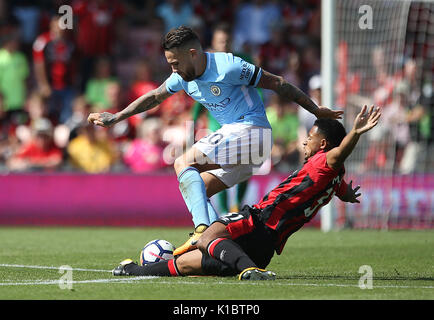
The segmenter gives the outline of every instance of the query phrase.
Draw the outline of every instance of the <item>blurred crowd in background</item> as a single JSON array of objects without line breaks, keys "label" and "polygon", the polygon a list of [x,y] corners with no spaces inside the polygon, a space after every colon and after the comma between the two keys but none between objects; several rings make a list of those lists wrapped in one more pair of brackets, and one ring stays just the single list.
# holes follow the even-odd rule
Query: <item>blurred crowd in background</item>
[{"label": "blurred crowd in background", "polygon": [[[88,124],[86,118],[90,112],[115,112],[124,108],[135,99],[160,85],[171,73],[160,45],[162,36],[173,27],[187,24],[197,32],[206,50],[231,52],[273,73],[280,75],[309,94],[317,104],[321,101],[320,55],[320,0],[267,1],[213,0],[120,1],[112,0],[83,0],[67,1],[53,0],[31,1],[20,0],[12,1],[0,0],[0,172],[57,171],[75,171],[89,173],[116,172],[130,172],[141,173],[172,170],[173,160],[182,153],[190,134],[195,133],[195,141],[203,136],[213,120],[206,111],[183,92],[177,93],[152,110],[132,117],[107,129]],[[297,168],[303,159],[301,142],[316,119],[297,105],[283,101],[270,92],[258,89],[265,103],[275,142],[272,152],[271,166],[273,170],[284,172]],[[419,131],[421,124],[431,110],[420,106],[420,98],[416,97],[411,82],[417,66],[409,61],[405,66],[405,75],[391,87],[382,79],[391,98],[387,103],[392,105],[383,117],[396,117],[391,133],[401,140],[403,148],[414,139],[423,139],[432,145],[432,128],[429,122]],[[64,3],[73,8],[73,29],[60,29],[58,9]],[[368,151],[366,155],[366,170],[382,166],[380,154]],[[381,57],[379,52],[373,59],[379,64],[379,79],[385,75],[381,73]],[[371,141],[381,144],[382,140],[373,137]]]}]

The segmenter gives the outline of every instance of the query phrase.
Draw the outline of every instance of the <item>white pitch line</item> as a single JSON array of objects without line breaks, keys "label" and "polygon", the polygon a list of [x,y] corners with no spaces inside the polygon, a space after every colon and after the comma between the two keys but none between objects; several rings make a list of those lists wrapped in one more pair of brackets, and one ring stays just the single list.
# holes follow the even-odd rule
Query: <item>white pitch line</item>
[{"label": "white pitch line", "polygon": [[[135,282],[139,280],[144,280],[160,278],[156,276],[142,276],[138,277],[134,277],[110,279],[98,279],[90,280],[72,281],[72,284],[91,283],[113,283],[111,282],[122,283]],[[326,284],[310,283],[295,283],[273,282],[273,285],[286,286],[296,286],[319,287],[352,287],[359,288],[359,285],[324,283]],[[59,284],[59,280],[25,280],[27,281],[15,282],[8,282],[0,283],[0,286],[29,285],[48,285]],[[374,283],[373,288],[386,289],[434,289],[434,286],[419,286],[397,285],[375,285]],[[25,268],[59,270],[59,267],[48,266],[28,265],[6,264],[0,264],[0,267]],[[166,281],[147,281],[147,283],[172,284],[201,285],[209,285],[209,282],[197,281],[193,282],[185,281]],[[224,282],[220,281],[215,284],[227,284],[232,285],[236,284],[251,285],[256,285],[271,284],[267,281],[263,282]],[[104,272],[106,273],[112,271],[106,270],[94,269],[72,268],[72,271]]]},{"label": "white pitch line", "polygon": [[[76,284],[99,283],[110,283],[114,282],[121,283],[128,283],[133,282],[139,280],[143,280],[157,277],[153,276],[142,276],[140,277],[123,278],[109,279],[97,279],[89,280],[71,281],[70,284]],[[27,281],[8,283],[0,283],[0,286],[18,286],[23,285],[21,286],[32,285],[59,285],[60,283],[65,284],[65,281],[55,280],[38,280],[34,281],[30,280],[25,280]]]},{"label": "white pitch line", "polygon": [[[29,265],[9,264],[0,264],[0,267],[20,268],[42,269],[57,270],[61,269],[60,268],[60,267],[49,266]],[[109,270],[92,269],[76,268],[72,268],[72,271],[78,271],[97,272],[112,272]]]},{"label": "white pitch line", "polygon": [[[71,281],[71,284],[103,283],[137,283],[138,281],[149,280],[145,283],[165,284],[202,285],[208,285],[211,283],[200,281],[191,282],[185,281],[152,281],[152,279],[161,278],[156,276],[140,276],[138,277],[134,277],[110,279],[97,279],[89,280]],[[295,286],[318,287],[342,287],[359,288],[359,285],[341,284],[335,284],[331,283],[327,284],[303,283],[287,283],[263,281],[255,282],[228,282],[217,282],[218,285],[262,285]],[[58,285],[60,280],[27,280],[20,282],[12,282],[0,283],[0,286],[18,286],[41,285]],[[434,289],[434,286],[417,286],[395,285],[373,285],[373,289]]]}]

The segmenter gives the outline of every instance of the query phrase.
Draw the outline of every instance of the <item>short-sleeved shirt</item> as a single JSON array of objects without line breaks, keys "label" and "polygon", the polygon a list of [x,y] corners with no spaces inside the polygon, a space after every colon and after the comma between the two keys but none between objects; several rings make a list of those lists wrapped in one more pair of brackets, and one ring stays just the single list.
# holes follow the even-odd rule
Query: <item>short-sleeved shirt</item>
[{"label": "short-sleeved shirt", "polygon": [[26,78],[28,77],[29,73],[28,63],[24,54],[20,52],[9,52],[5,49],[0,49],[0,94],[2,94],[4,98],[4,110],[9,111],[22,109],[25,103],[26,93]]},{"label": "short-sleeved shirt", "polygon": [[266,195],[265,195],[261,201],[253,206],[254,209],[260,209],[259,214],[260,220],[269,228],[275,231],[277,236],[276,244],[276,253],[280,254],[285,244],[288,237],[299,229],[316,215],[320,208],[328,203],[334,195],[341,196],[346,192],[346,183],[342,180],[346,170],[343,165],[338,171],[330,167],[327,164],[326,152],[320,151],[309,159],[300,170],[296,171]]},{"label": "short-sleeved shirt", "polygon": [[125,9],[121,2],[117,1],[91,1],[79,0],[73,2],[72,7],[73,7],[74,17],[78,18],[77,25],[76,42],[79,51],[86,56],[91,57],[95,57],[111,54],[112,46],[116,39],[114,36],[115,23],[124,15]]},{"label": "short-sleeved shirt", "polygon": [[33,141],[31,141],[20,149],[16,155],[17,158],[21,159],[25,159],[31,162],[32,164],[36,165],[49,160],[60,160],[62,157],[62,151],[52,144],[49,149],[43,149]]},{"label": "short-sleeved shirt", "polygon": [[255,87],[256,87],[262,74],[262,69],[230,53],[219,52],[215,53],[206,52],[207,64],[205,71],[201,76],[189,82],[184,81],[181,76],[176,73],[172,73],[170,77],[166,80],[166,88],[171,94],[183,90],[195,100],[207,108],[215,119],[222,125],[232,123],[242,123],[267,128],[271,128],[266,116],[264,104]]},{"label": "short-sleeved shirt", "polygon": [[72,42],[65,38],[60,38],[56,39],[48,32],[46,32],[37,37],[33,44],[33,59],[34,63],[44,62],[49,82],[52,87],[57,90],[61,90],[73,84],[73,80],[75,72],[74,68],[75,68],[74,54],[75,48]]}]

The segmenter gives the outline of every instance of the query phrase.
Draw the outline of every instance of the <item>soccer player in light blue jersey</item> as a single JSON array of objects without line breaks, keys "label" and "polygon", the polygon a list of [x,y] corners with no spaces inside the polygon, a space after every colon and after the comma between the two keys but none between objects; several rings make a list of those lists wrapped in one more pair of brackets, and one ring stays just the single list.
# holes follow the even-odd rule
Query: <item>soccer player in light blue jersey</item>
[{"label": "soccer player in light blue jersey", "polygon": [[213,195],[240,182],[247,180],[262,164],[270,155],[272,144],[271,128],[266,116],[264,105],[254,87],[272,90],[286,100],[295,102],[319,118],[340,119],[343,112],[331,110],[325,107],[319,107],[301,90],[287,82],[280,76],[274,75],[229,53],[216,53],[204,52],[197,36],[190,28],[182,26],[167,32],[162,43],[167,61],[172,69],[172,74],[160,87],[145,94],[134,101],[124,109],[114,114],[106,112],[89,114],[88,121],[93,124],[108,127],[131,116],[154,108],[171,95],[181,90],[206,107],[222,127],[212,134],[201,139],[175,161],[174,168],[178,178],[180,190],[189,211],[192,215],[195,231],[187,241],[175,250],[174,255],[179,255],[195,248],[199,238],[209,225],[219,217],[208,199]]}]

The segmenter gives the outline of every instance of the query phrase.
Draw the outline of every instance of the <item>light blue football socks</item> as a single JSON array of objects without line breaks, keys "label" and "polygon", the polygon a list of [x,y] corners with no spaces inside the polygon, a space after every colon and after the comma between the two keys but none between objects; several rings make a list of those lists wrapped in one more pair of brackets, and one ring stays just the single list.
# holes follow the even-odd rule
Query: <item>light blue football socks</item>
[{"label": "light blue football socks", "polygon": [[[208,200],[206,193],[205,185],[203,180],[200,175],[199,171],[193,167],[187,167],[180,172],[178,176],[179,188],[189,211],[192,215],[193,222],[195,227],[196,227],[202,224],[209,226],[211,221],[212,222],[216,219],[210,221],[208,209],[210,207],[213,209],[210,203],[208,205]],[[213,217],[216,213],[215,210],[211,210],[215,213],[212,213]]]},{"label": "light blue football socks", "polygon": [[212,204],[209,198],[207,198],[208,211],[208,215],[210,223],[210,224],[217,220],[219,217],[218,213],[217,213]]}]

